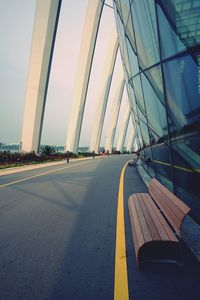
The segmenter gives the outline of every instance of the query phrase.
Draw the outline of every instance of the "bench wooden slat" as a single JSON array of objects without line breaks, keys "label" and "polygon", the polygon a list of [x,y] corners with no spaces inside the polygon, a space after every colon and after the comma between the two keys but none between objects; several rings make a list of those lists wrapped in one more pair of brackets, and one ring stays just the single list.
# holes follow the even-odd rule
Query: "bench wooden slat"
[{"label": "bench wooden slat", "polygon": [[164,241],[165,240],[178,241],[178,240],[171,229],[168,225],[164,218],[163,217],[155,204],[152,200],[149,194],[145,194],[146,201],[148,209],[150,210],[153,217],[154,221],[157,225],[158,221],[161,225],[160,228],[158,225],[157,227],[159,231],[160,235]]},{"label": "bench wooden slat", "polygon": [[161,237],[158,231],[154,222],[150,213],[146,207],[146,203],[147,202],[143,201],[143,194],[139,194],[138,196],[140,197],[140,205],[144,215],[146,224],[148,227],[148,229],[151,235],[153,241],[154,240],[161,240]]},{"label": "bench wooden slat", "polygon": [[[161,213],[149,195],[150,194],[141,193],[143,194],[135,194],[130,196],[128,201],[129,211],[134,242],[137,264],[140,265],[141,261],[148,259],[145,249],[150,249],[150,258],[154,255],[154,251],[156,251],[157,247],[161,247],[161,251],[163,251],[162,243],[167,243],[165,247],[169,247],[170,243],[178,243],[178,239],[177,239]],[[164,251],[167,252],[168,250]]]},{"label": "bench wooden slat", "polygon": [[135,225],[134,218],[135,220],[134,214],[134,210],[135,210],[133,202],[131,201],[132,202],[128,202],[129,211],[131,218],[130,217],[132,231],[134,243],[134,245],[136,253],[136,257],[137,257],[137,253],[139,248],[139,241],[137,236],[138,236]]},{"label": "bench wooden slat", "polygon": [[180,229],[181,223],[180,221],[167,205],[166,199],[164,200],[161,198],[157,192],[157,191],[154,190],[153,192],[150,192],[150,194],[153,199],[161,209],[164,214],[165,215],[167,219],[178,234],[180,235]]},{"label": "bench wooden slat", "polygon": [[175,230],[178,235],[180,236],[180,232],[183,219],[190,210],[190,208],[179,199],[159,182],[154,178],[151,181],[148,189],[151,196],[156,203],[160,208],[162,212]]},{"label": "bench wooden slat", "polygon": [[174,259],[179,261],[180,257],[179,240],[175,234],[175,232],[180,235],[180,231],[182,222],[187,213],[191,210],[191,209],[169,191],[154,179],[153,179],[149,186],[149,194],[145,193],[139,193],[130,196],[128,201],[130,217],[135,249],[136,257],[138,265],[143,261],[153,260]]},{"label": "bench wooden slat", "polygon": [[176,205],[177,206],[180,208],[185,215],[188,214],[191,209],[175,195],[173,194],[164,186],[157,180],[155,178],[150,181],[157,185],[157,187],[163,191]]},{"label": "bench wooden slat", "polygon": [[130,196],[129,199],[128,203],[129,205],[129,210],[131,217],[132,229],[133,233],[136,232],[133,236],[136,241],[136,247],[139,248],[140,246],[144,244],[144,240],[143,235],[140,224],[138,217],[137,211],[135,205],[135,200],[137,200],[137,198],[134,193],[134,195]]},{"label": "bench wooden slat", "polygon": [[147,242],[152,241],[152,235],[149,229],[148,225],[146,221],[146,217],[144,212],[140,204],[142,204],[138,201],[140,201],[140,194],[137,194],[137,198],[135,200],[135,206],[137,210],[138,214],[138,216],[139,220],[143,235],[144,241]]},{"label": "bench wooden slat", "polygon": [[157,185],[153,184],[155,185],[151,185],[150,190],[150,194],[152,194],[152,195],[156,193],[156,200],[164,201],[162,202],[167,205],[167,206],[173,213],[176,217],[178,219],[179,223],[182,222],[183,219],[185,215],[185,213],[169,198],[167,194],[163,193],[163,191],[158,188]]}]

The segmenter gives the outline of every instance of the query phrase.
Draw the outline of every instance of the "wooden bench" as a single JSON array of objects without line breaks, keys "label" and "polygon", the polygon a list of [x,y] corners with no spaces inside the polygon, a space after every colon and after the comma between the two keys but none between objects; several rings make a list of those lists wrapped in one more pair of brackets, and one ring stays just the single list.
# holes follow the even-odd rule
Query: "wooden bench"
[{"label": "wooden bench", "polygon": [[176,196],[155,179],[152,179],[149,185],[148,190],[149,193],[142,193],[134,194],[129,197],[128,204],[135,249],[136,258],[138,266],[141,267],[141,264],[146,261],[160,261],[162,262],[175,261],[179,262],[181,258],[180,251],[180,243],[179,241],[181,237],[180,230],[181,232],[181,225],[184,218],[191,209]]}]

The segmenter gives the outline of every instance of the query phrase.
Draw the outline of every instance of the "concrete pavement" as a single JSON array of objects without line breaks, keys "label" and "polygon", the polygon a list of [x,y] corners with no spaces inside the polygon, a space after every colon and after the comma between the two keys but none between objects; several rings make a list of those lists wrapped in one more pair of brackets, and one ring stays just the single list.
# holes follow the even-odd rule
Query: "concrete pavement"
[{"label": "concrete pavement", "polygon": [[[66,158],[65,160],[51,162],[41,163],[26,165],[10,168],[1,169],[0,172],[0,177],[3,176],[17,173],[27,171],[32,170],[49,167],[50,166],[55,166],[60,165],[66,162]],[[70,159],[70,162],[73,162],[85,160],[90,160],[94,158],[90,157],[87,157],[89,158],[81,158],[75,159],[77,158]],[[95,158],[99,158],[98,156]]]},{"label": "concrete pavement", "polygon": [[[0,177],[0,241],[0,299],[4,300],[17,299],[23,300],[36,299],[67,299],[72,300],[113,299],[114,289],[115,239],[118,189],[120,173],[123,166],[130,156],[124,155],[97,159],[54,166]],[[127,254],[129,293],[130,299],[139,300],[194,300],[199,299],[200,291],[200,272],[199,265],[187,248],[183,245],[185,264],[182,268],[175,265],[148,264],[143,272],[139,272],[136,267],[132,237],[127,205],[128,196],[134,192],[146,192],[146,187],[139,176],[135,167],[127,167],[125,175],[124,195],[125,223]]]},{"label": "concrete pavement", "polygon": [[[64,165],[64,169],[41,176],[19,182],[0,189],[0,270],[0,299],[113,299],[113,293],[116,213],[119,178],[121,169],[128,156],[117,157],[78,162]],[[0,180],[3,184],[33,176],[42,169],[4,176]]]}]

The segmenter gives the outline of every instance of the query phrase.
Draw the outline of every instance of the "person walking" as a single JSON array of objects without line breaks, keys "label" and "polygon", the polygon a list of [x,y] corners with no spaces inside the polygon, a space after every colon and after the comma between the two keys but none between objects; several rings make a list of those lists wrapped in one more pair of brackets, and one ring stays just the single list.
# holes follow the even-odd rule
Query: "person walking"
[{"label": "person walking", "polygon": [[138,149],[135,154],[136,154],[136,158],[135,163],[136,164],[140,157],[140,150]]},{"label": "person walking", "polygon": [[67,151],[66,154],[67,163],[69,163],[70,153],[71,152]]},{"label": "person walking", "polygon": [[95,157],[95,151],[93,149],[92,156],[94,160]]}]

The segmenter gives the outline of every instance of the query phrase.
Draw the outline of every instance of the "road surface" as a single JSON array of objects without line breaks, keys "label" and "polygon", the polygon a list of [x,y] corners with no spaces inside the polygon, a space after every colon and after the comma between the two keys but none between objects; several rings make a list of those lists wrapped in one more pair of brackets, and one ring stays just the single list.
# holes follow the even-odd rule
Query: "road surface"
[{"label": "road surface", "polygon": [[[8,175],[0,177],[0,300],[41,300],[45,299],[56,300],[111,300],[114,296],[114,280],[118,192],[121,171],[125,163],[131,157],[127,155],[123,155],[77,162],[73,162]],[[185,261],[185,266],[181,268],[176,265],[148,264],[143,272],[139,272],[136,266],[127,203],[128,196],[134,192],[145,192],[146,188],[139,176],[135,167],[127,167],[125,175],[124,196],[125,224],[127,255],[129,298],[135,300],[174,300],[199,299],[200,291],[200,273],[199,266],[186,248],[183,249]]]}]

